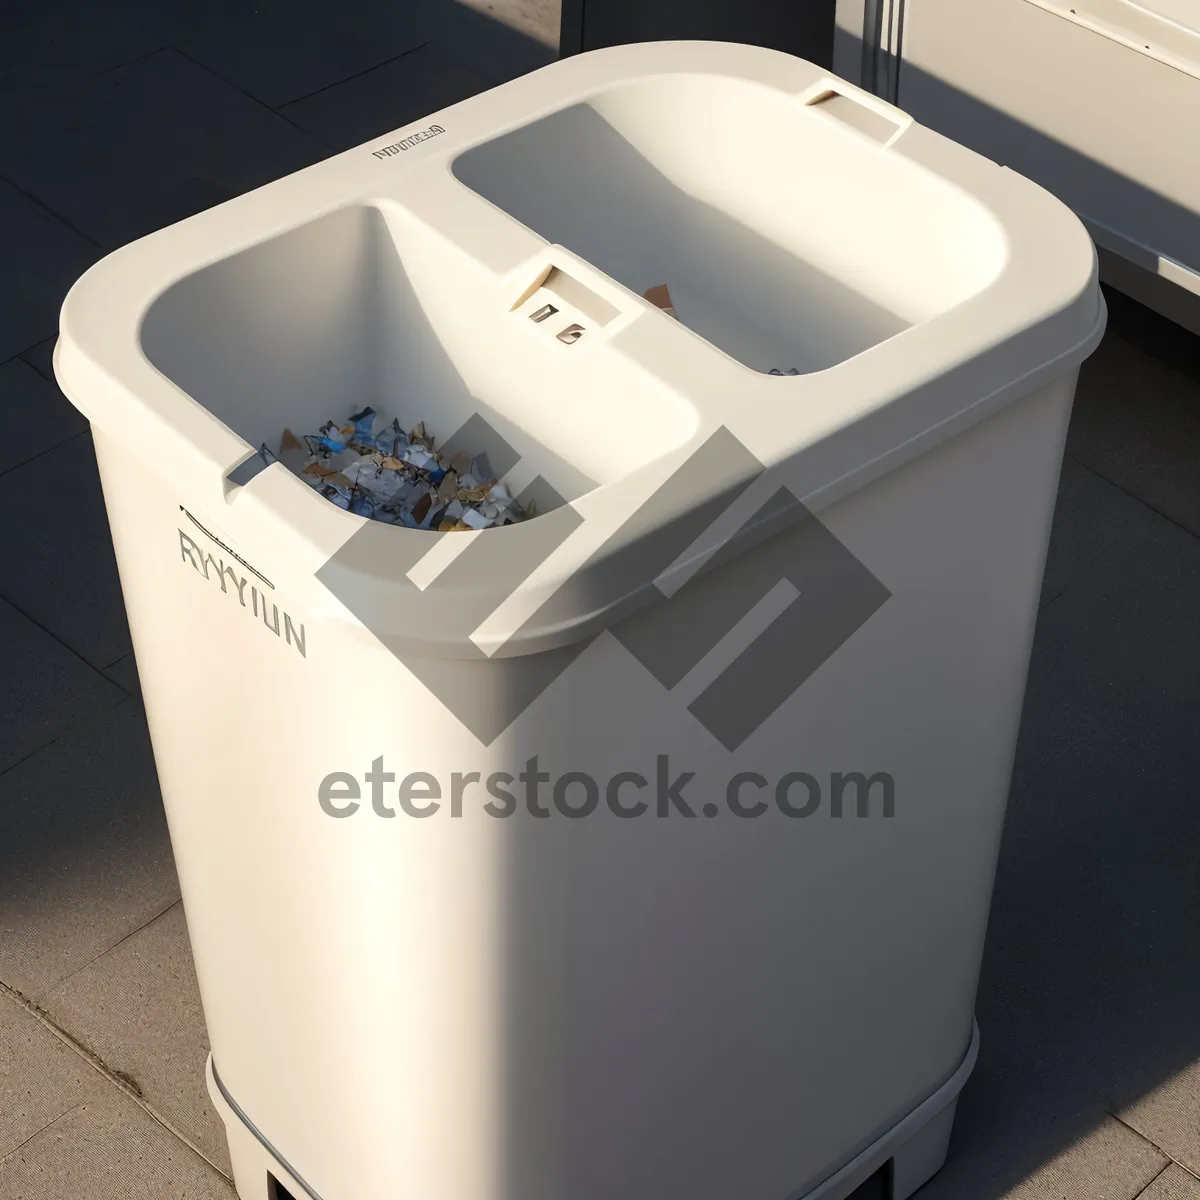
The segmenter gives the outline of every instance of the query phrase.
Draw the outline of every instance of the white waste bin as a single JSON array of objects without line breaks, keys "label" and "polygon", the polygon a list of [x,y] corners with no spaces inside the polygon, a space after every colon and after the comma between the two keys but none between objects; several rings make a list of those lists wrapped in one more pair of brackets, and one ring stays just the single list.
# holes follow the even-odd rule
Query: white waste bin
[{"label": "white waste bin", "polygon": [[[560,62],[133,243],[90,269],[65,300],[55,371],[93,433],[211,1039],[209,1090],[226,1123],[240,1197],[442,1200],[838,1200],[883,1166],[900,1200],[943,1161],[956,1097],[976,1056],[973,1003],[1048,533],[1077,368],[1103,331],[1093,247],[1074,215],[1046,192],[809,64],[765,49],[713,42],[624,45]],[[330,504],[278,462],[253,473],[254,448],[362,406],[488,455],[514,489],[541,498],[533,520],[478,532],[430,532],[371,521]],[[641,296],[666,283],[678,321]]]}]

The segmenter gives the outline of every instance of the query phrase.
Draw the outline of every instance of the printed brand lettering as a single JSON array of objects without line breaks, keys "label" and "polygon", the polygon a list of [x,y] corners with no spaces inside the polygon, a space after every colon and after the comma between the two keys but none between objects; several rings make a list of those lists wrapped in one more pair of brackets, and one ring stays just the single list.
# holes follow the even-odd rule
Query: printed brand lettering
[{"label": "printed brand lettering", "polygon": [[445,132],[444,128],[435,124],[428,128],[408,136],[396,143],[372,151],[373,156],[380,159],[391,157],[408,150],[423,142],[439,135]]},{"label": "printed brand lettering", "polygon": [[277,637],[283,638],[288,645],[293,645],[302,657],[306,657],[306,631],[304,625],[295,621],[287,612],[282,610],[263,592],[223,557],[216,557],[201,546],[185,532],[178,529],[181,559],[207,580],[217,582],[222,592],[232,598],[254,618],[260,618],[263,625]]}]

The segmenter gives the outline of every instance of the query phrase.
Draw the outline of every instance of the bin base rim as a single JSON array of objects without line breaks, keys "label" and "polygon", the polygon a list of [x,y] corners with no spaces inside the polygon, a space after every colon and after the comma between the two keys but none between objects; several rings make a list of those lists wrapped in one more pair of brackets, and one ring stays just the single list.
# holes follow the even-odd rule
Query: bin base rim
[{"label": "bin base rim", "polygon": [[[908,1147],[919,1142],[921,1133],[933,1126],[938,1147],[932,1154],[922,1145],[916,1169],[923,1177],[913,1179],[903,1192],[906,1197],[940,1167],[949,1133],[948,1118],[952,1118],[954,1103],[976,1064],[980,1039],[978,1024],[973,1018],[971,1039],[964,1058],[954,1072],[940,1087],[840,1168],[815,1186],[795,1195],[793,1200],[842,1200],[890,1159],[894,1159]],[[205,1071],[209,1094],[228,1131],[237,1126],[251,1135],[270,1159],[277,1175],[290,1176],[288,1183],[298,1185],[311,1200],[323,1200],[251,1121],[229,1093],[218,1076],[211,1051],[207,1057]],[[927,1174],[922,1170],[921,1163],[932,1165]]]},{"label": "bin base rim", "polygon": [[292,1191],[298,1189],[309,1200],[322,1200],[320,1194],[313,1189],[251,1121],[226,1089],[218,1074],[211,1050],[206,1059],[205,1075],[209,1095],[226,1128],[235,1174],[235,1184],[241,1197],[238,1177],[239,1155],[234,1152],[234,1131],[250,1135],[265,1153],[270,1162],[269,1170]]},{"label": "bin base rim", "polygon": [[[920,1135],[944,1117],[952,1119],[953,1105],[975,1066],[978,1057],[980,1037],[977,1021],[973,1017],[971,1038],[965,1054],[958,1067],[941,1086],[831,1175],[808,1189],[796,1194],[791,1200],[842,1200],[890,1159],[896,1160],[893,1200],[902,1200],[940,1169],[949,1135],[949,1122],[939,1131],[942,1135],[941,1153],[932,1161],[932,1167],[902,1192],[899,1186],[899,1156],[906,1149],[922,1140]],[[923,1146],[920,1158],[927,1158]]]}]

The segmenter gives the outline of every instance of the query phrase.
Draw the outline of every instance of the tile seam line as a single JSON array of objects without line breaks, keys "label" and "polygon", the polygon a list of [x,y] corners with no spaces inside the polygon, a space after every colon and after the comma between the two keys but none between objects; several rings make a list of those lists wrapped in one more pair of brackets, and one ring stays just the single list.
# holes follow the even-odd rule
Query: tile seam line
[{"label": "tile seam line", "polygon": [[26,1138],[11,1150],[0,1156],[0,1167],[12,1157],[21,1151],[25,1146],[59,1122],[85,1106],[81,1104],[77,1104],[61,1113]]},{"label": "tile seam line", "polygon": [[[20,359],[41,377],[57,387],[57,381],[52,370],[50,375],[46,375],[36,364],[27,357],[41,345],[49,341],[58,342],[58,330],[21,351],[13,357]],[[51,348],[51,358],[53,355],[53,348]]]},{"label": "tile seam line", "polygon": [[24,753],[4,767],[0,767],[0,778],[13,769],[42,751],[55,744],[64,735],[60,734]]},{"label": "tile seam line", "polygon": [[[90,663],[80,654],[44,625],[9,596],[0,591],[0,599],[37,628],[65,649],[76,659],[101,679],[125,694],[121,699],[130,699],[134,696],[102,673],[105,668],[97,668]],[[119,655],[117,661],[127,656],[129,650],[123,655]],[[122,701],[118,700],[110,708]]]},{"label": "tile seam line", "polygon": [[[1140,1200],[1147,1195],[1149,1191],[1162,1176],[1174,1165],[1174,1161],[1168,1157],[1167,1160],[1163,1165],[1137,1194],[1132,1200]],[[1161,1151],[1161,1148],[1155,1147]]]},{"label": "tile seam line", "polygon": [[159,45],[150,50],[145,51],[119,63],[116,63],[86,75],[82,77],[84,82],[89,82],[93,80],[102,78],[106,75],[146,60],[170,47],[168,42],[162,41]]},{"label": "tile seam line", "polygon": [[77,236],[102,253],[104,248],[101,244],[81,230],[65,217],[53,209],[35,194],[27,190],[7,174],[0,174],[0,181],[6,184],[32,204]]},{"label": "tile seam line", "polygon": [[182,903],[181,897],[177,897],[164,909],[147,919],[142,925],[122,936],[119,940],[97,954],[93,958],[72,971],[54,984],[53,988],[46,995],[47,999],[53,993],[58,991],[83,971],[108,955],[129,940],[163,917],[174,908]]},{"label": "tile seam line", "polygon": [[[0,478],[39,459],[45,455],[61,449],[78,438],[86,434],[90,435],[91,431],[90,422],[88,427],[68,437],[52,446],[46,448],[19,463],[0,471]],[[25,359],[20,359],[32,368],[40,377],[40,372],[36,372],[36,368],[34,368]],[[51,386],[57,386],[56,382]]]},{"label": "tile seam line", "polygon": [[[68,726],[45,742],[22,754],[7,765],[0,768],[0,778],[20,765],[38,754],[51,748],[88,725],[102,716],[113,712],[122,705],[131,701],[139,702],[137,696],[131,693],[119,699],[111,706],[92,716],[82,716],[70,722]],[[113,683],[122,691],[121,685]]]},{"label": "tile seam line", "polygon": [[[1162,1167],[1138,1194],[1134,1196],[1133,1200],[1145,1200],[1146,1196],[1150,1194],[1150,1190],[1172,1167],[1178,1165],[1173,1158],[1168,1157]],[[1156,1146],[1156,1151],[1160,1148]]]},{"label": "tile seam line", "polygon": [[398,61],[410,55],[435,44],[437,38],[430,39],[399,53],[372,66],[356,72],[344,78],[287,101],[271,111],[279,112],[284,108],[303,102],[368,74]]},{"label": "tile seam line", "polygon": [[[1147,1183],[1146,1188],[1150,1187],[1156,1179],[1172,1165],[1178,1166],[1194,1179],[1200,1180],[1200,1174],[1185,1163],[1176,1158],[1167,1150],[1151,1139],[1115,1112],[1109,1111],[1108,1115],[1142,1140],[1153,1147],[1166,1157],[1168,1161],[1154,1178]],[[1138,1196],[1142,1195],[1139,1191]]]},{"label": "tile seam line", "polygon": [[[16,462],[0,470],[0,479],[10,472],[30,463],[53,450],[60,448],[79,434],[70,434],[61,441],[36,452],[28,458]],[[26,361],[17,356],[20,361]],[[0,362],[0,366],[6,365]]]},{"label": "tile seam line", "polygon": [[1065,586],[1039,606],[1038,613],[1044,612],[1066,593],[1067,588]]},{"label": "tile seam line", "polygon": [[197,1145],[147,1102],[128,1084],[118,1077],[94,1052],[89,1050],[39,1009],[37,1005],[7,983],[0,981],[0,994],[6,995],[61,1042],[86,1062],[113,1086],[169,1133],[190,1150],[220,1177],[228,1182],[232,1180]]},{"label": "tile seam line", "polygon": [[1200,535],[1138,495],[1090,465],[1071,451],[1067,451],[1064,457],[1070,458],[1075,464],[1144,507],[1195,540],[1200,540]]},{"label": "tile seam line", "polygon": [[334,149],[294,122],[280,110],[272,107],[196,59],[172,42],[164,48],[175,53],[198,69],[245,98],[257,107],[279,118],[304,137],[310,140],[317,146],[334,153]]}]

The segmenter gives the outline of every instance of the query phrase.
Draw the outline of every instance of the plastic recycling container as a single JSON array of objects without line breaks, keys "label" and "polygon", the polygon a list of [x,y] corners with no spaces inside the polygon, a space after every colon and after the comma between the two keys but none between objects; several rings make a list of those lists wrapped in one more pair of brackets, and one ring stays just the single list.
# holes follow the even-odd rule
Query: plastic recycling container
[{"label": "plastic recycling container", "polygon": [[[55,362],[61,386],[91,422],[210,1036],[209,1092],[224,1118],[241,1199],[420,1200],[838,1200],[881,1167],[899,1200],[942,1163],[958,1093],[976,1058],[973,1003],[1063,442],[1079,363],[1098,342],[1104,318],[1092,244],[1074,215],[1045,191],[808,63],[771,50],[716,42],[614,47],[557,63],[142,239],[93,266],[66,298]],[[532,520],[475,533],[410,530],[342,512],[279,464],[250,470],[256,446],[364,406],[487,454],[514,487],[542,497]],[[678,320],[641,297],[667,283]]]}]

